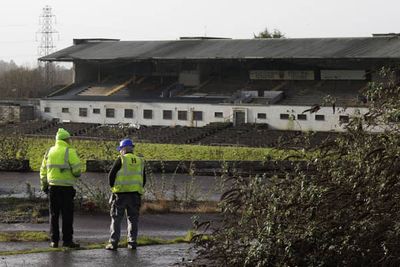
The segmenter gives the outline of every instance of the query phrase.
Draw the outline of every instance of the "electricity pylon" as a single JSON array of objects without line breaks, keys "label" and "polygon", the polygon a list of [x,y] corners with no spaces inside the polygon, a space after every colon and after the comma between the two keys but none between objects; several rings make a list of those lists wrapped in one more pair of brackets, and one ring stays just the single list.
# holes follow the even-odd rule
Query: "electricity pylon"
[{"label": "electricity pylon", "polygon": [[[52,13],[52,9],[50,6],[46,5],[43,9],[41,14],[39,18],[39,22],[40,28],[37,34],[40,35],[40,43],[38,47],[38,56],[41,57],[46,56],[54,52],[56,47],[54,41],[54,35],[58,33],[53,26],[56,22],[56,16]],[[55,75],[55,70],[53,65],[50,61],[41,66],[44,67],[44,73],[45,79],[47,86],[52,86],[55,80],[54,73]]]}]

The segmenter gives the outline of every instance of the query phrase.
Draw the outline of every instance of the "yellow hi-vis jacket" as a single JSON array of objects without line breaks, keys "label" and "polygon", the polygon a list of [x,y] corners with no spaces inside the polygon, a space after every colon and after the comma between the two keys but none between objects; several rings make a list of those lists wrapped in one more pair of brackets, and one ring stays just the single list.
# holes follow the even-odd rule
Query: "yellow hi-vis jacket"
[{"label": "yellow hi-vis jacket", "polygon": [[75,149],[71,147],[68,143],[62,140],[56,140],[55,146],[52,146],[46,153],[43,159],[42,164],[40,170],[40,175],[41,185],[42,189],[48,185],[63,186],[74,186],[78,177],[81,175],[81,162],[77,154]]},{"label": "yellow hi-vis jacket", "polygon": [[143,178],[144,164],[144,160],[140,157],[131,153],[129,153],[124,155],[120,156],[121,160],[121,169],[117,172],[115,181],[114,185],[111,189],[113,193],[132,192],[137,192],[142,195],[144,191],[143,186]]}]

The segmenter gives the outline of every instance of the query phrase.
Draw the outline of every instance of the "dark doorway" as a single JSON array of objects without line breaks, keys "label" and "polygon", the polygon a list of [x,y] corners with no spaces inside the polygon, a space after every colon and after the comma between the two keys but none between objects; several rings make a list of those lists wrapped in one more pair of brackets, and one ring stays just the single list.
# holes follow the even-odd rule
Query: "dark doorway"
[{"label": "dark doorway", "polygon": [[243,124],[246,122],[246,113],[243,111],[234,111],[234,122],[235,126]]}]

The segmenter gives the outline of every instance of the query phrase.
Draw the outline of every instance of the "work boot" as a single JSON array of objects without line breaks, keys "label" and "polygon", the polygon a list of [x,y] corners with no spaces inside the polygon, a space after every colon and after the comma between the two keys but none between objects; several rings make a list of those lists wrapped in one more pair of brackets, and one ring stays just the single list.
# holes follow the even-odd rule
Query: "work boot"
[{"label": "work boot", "polygon": [[58,248],[58,242],[52,242],[48,245],[52,248]]},{"label": "work boot", "polygon": [[117,250],[118,246],[111,243],[110,243],[106,245],[105,249],[108,250]]},{"label": "work boot", "polygon": [[80,244],[75,243],[72,241],[70,242],[65,242],[63,243],[63,247],[72,248],[79,248],[80,246]]},{"label": "work boot", "polygon": [[132,250],[136,250],[137,246],[137,243],[133,242],[132,242],[128,243],[128,244],[127,248]]}]

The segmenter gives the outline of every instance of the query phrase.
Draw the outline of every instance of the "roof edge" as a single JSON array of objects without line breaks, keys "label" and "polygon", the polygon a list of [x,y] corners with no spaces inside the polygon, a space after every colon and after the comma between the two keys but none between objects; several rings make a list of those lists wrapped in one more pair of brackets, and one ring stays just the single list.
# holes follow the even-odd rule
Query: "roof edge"
[{"label": "roof edge", "polygon": [[88,43],[108,42],[116,42],[120,41],[120,39],[116,39],[102,38],[74,38],[73,40],[73,44],[76,45]]}]

